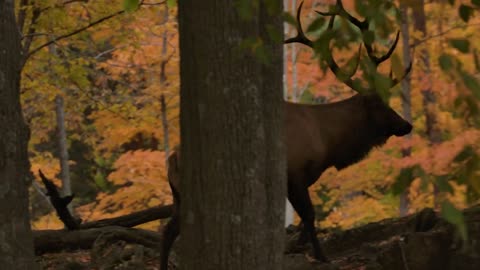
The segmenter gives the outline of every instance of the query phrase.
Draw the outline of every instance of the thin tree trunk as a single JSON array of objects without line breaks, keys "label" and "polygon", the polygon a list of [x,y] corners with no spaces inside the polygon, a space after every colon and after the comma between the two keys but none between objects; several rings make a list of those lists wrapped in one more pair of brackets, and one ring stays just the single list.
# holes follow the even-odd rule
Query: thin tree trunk
[{"label": "thin tree trunk", "polygon": [[[284,246],[284,228],[286,185],[286,164],[283,134],[282,63],[282,40],[271,41],[267,29],[275,29],[283,38],[281,14],[282,1],[258,1],[259,6],[249,4],[249,18],[240,15],[235,1],[213,0],[209,1],[178,1],[181,62],[181,138],[182,144],[180,189],[185,196],[180,207],[181,224],[180,255],[183,269],[227,269],[231,270],[248,269],[282,269]],[[264,62],[249,49],[241,48],[240,43],[253,38],[262,40],[268,55],[268,63]]]},{"label": "thin tree trunk", "polygon": [[165,98],[165,97],[162,93],[161,98],[161,106],[162,122],[164,138],[164,142],[165,162],[165,168],[168,168],[168,157],[170,149],[169,142],[169,126],[168,122],[166,105]]},{"label": "thin tree trunk", "polygon": [[[61,171],[62,189],[62,197],[70,196],[72,194],[71,187],[69,168],[69,163],[68,165],[69,157],[67,143],[66,131],[65,124],[64,99],[61,95],[57,95],[55,99],[56,109],[56,116],[58,137],[59,155]],[[71,210],[71,204],[67,207]]]},{"label": "thin tree trunk", "polygon": [[[290,45],[291,49],[290,51],[291,55],[292,67],[292,95],[291,93],[292,101],[294,102],[298,101],[298,91],[297,64],[297,60],[298,52],[296,48],[296,44],[295,43],[291,43]],[[291,11],[296,11],[296,0],[292,0],[291,7]]]},{"label": "thin tree trunk", "polygon": [[22,63],[21,47],[19,31],[15,20],[13,0],[0,0],[0,125],[3,129],[0,134],[0,264],[2,269],[17,269],[22,270],[37,269],[34,259],[33,242],[29,216],[28,187],[30,181],[29,170],[30,166],[28,158],[28,151],[29,129],[24,120],[20,100],[20,83]]},{"label": "thin tree trunk", "polygon": [[[409,65],[412,60],[410,54],[410,37],[409,32],[408,11],[408,7],[403,1],[400,5],[401,17],[402,17],[401,30],[403,46],[403,61],[405,65]],[[401,89],[402,104],[403,116],[406,121],[412,123],[411,106],[411,74],[410,72],[401,83]],[[408,214],[409,202],[408,197],[409,193],[409,189],[407,186],[404,191],[400,194],[400,198],[399,215],[402,217]],[[410,156],[411,152],[411,147],[402,150],[403,157]],[[409,139],[411,138],[411,133],[405,136]]]},{"label": "thin tree trunk", "polygon": [[[165,168],[168,168],[168,158],[170,149],[169,140],[169,126],[168,122],[166,105],[164,93],[161,96],[161,106],[162,122],[164,138],[165,165]],[[162,59],[160,75],[160,82],[162,87],[164,87],[166,83],[167,79],[166,74],[166,66],[168,62],[167,57],[167,53],[168,31],[166,26],[163,33],[162,42],[162,48],[161,53]],[[168,24],[169,16],[168,4],[165,4],[164,18],[164,22],[165,26]]]},{"label": "thin tree trunk", "polygon": [[[430,60],[429,53],[426,47],[421,48],[419,57],[420,57],[421,65],[424,69],[423,72],[423,81],[420,86],[423,99],[423,105],[426,121],[426,134],[432,146],[441,142],[441,134],[436,124],[437,122],[435,112],[436,98],[432,88]],[[414,26],[416,31],[422,32],[423,37],[427,36],[425,9],[425,5],[424,0],[418,0],[413,9]],[[439,205],[439,197],[437,185],[434,182],[434,207],[438,209]]]},{"label": "thin tree trunk", "polygon": [[[283,71],[284,95],[284,99],[288,101],[288,83],[287,78],[288,68],[287,70],[288,64],[288,46],[284,46],[283,57]],[[294,211],[293,207],[290,202],[286,198],[285,215],[285,227],[289,226],[289,225],[293,224],[294,220]],[[288,12],[289,2],[288,0],[284,0],[283,3],[284,8],[284,12]],[[284,23],[284,35],[287,36],[289,31],[289,25],[288,23]]]},{"label": "thin tree trunk", "polygon": [[[283,92],[284,90],[283,95],[285,100],[288,100],[288,50],[288,46],[285,46],[283,53]],[[285,22],[284,25],[284,35],[288,37],[289,31],[289,24]],[[288,6],[289,0],[283,0],[284,12],[288,12]]]},{"label": "thin tree trunk", "polygon": [[[166,73],[165,68],[168,61],[166,57],[167,53],[168,32],[166,27],[165,27],[165,31],[163,32],[162,41],[162,49],[161,54],[162,58],[160,76],[160,81],[162,84],[165,83],[166,79]],[[169,13],[168,6],[165,2],[164,9],[165,7],[164,16],[164,24],[167,25],[169,18]]]}]

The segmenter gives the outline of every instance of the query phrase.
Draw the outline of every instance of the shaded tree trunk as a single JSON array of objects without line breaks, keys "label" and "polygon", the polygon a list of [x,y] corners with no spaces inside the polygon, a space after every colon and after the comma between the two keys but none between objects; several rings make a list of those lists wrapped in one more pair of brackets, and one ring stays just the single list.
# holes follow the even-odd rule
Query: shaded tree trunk
[{"label": "shaded tree trunk", "polygon": [[[282,57],[282,40],[271,40],[267,30],[274,30],[282,38],[281,1],[259,1],[257,7],[248,1],[243,1],[250,9],[248,18],[240,15],[235,1],[213,0],[209,1],[179,1],[179,19],[181,62],[181,178],[180,189],[185,195],[180,208],[181,224],[180,255],[183,269],[282,269],[284,246],[284,224],[286,188],[286,163],[283,136]],[[241,47],[243,41],[262,39],[269,64],[252,53],[252,47]]]},{"label": "shaded tree trunk", "polygon": [[0,264],[2,269],[36,269],[34,258],[32,234],[29,221],[28,195],[29,165],[27,151],[29,135],[29,129],[24,121],[20,101],[20,79],[22,64],[20,37],[15,18],[13,0],[0,0],[0,126],[4,129],[0,133],[0,253]]},{"label": "shaded tree trunk", "polygon": [[[410,54],[410,38],[409,31],[408,10],[408,6],[403,2],[401,2],[400,7],[401,16],[402,20],[401,25],[401,30],[403,46],[403,61],[406,66],[412,61]],[[411,106],[411,72],[404,79],[401,83],[401,90],[402,104],[403,116],[406,121],[412,123]],[[409,188],[407,187],[400,195],[399,214],[401,217],[407,215],[409,206],[409,202],[408,198],[409,192],[408,193]],[[410,156],[411,151],[410,147],[402,150],[403,157]],[[405,136],[410,139],[412,134],[409,134]]]},{"label": "shaded tree trunk", "polygon": [[[424,70],[422,76],[424,80],[420,85],[423,98],[423,108],[425,113],[426,123],[426,133],[431,145],[437,144],[441,142],[441,134],[436,124],[437,122],[435,112],[436,98],[432,88],[430,58],[429,53],[426,47],[423,47],[420,51],[419,58],[421,62],[421,66]],[[415,30],[422,33],[423,37],[427,36],[425,9],[425,4],[424,0],[417,0],[413,9],[413,21]],[[437,210],[439,205],[438,192],[438,187],[434,183],[434,205]]]}]

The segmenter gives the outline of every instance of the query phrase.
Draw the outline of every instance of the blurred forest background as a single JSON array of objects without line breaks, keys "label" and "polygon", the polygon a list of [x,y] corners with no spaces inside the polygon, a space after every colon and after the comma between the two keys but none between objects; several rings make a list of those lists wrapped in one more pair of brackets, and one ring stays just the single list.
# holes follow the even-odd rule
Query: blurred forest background
[{"label": "blurred forest background", "polygon": [[[33,229],[56,229],[64,227],[41,191],[41,183],[37,174],[39,168],[58,185],[62,187],[60,158],[62,153],[58,126],[65,125],[69,175],[74,199],[72,206],[76,214],[85,221],[118,216],[147,208],[172,202],[165,166],[168,153],[179,141],[179,61],[177,15],[174,1],[141,1],[138,9],[131,13],[119,0],[50,0],[29,2],[17,1],[19,10],[29,11],[18,19],[26,34],[23,40],[30,52],[22,74],[22,100],[25,117],[31,128],[29,152],[33,173],[37,182],[30,190]],[[480,61],[478,54],[480,37],[476,37],[480,24],[480,1],[452,1],[438,0],[426,1],[404,0],[388,11],[390,30],[376,37],[375,42],[388,46],[400,26],[402,31],[400,41],[392,59],[382,66],[387,74],[391,64],[394,72],[409,61],[410,52],[415,51],[411,76],[388,94],[389,103],[395,110],[411,120],[414,127],[411,137],[391,138],[384,147],[375,150],[364,160],[340,172],[330,168],[310,190],[316,206],[319,225],[323,228],[348,228],[388,218],[415,212],[425,207],[434,207],[455,224],[462,224],[459,210],[478,202],[480,197]],[[341,100],[355,94],[331,74],[324,71],[310,49],[300,45],[291,44],[285,47],[285,98],[293,102],[310,103],[326,103]],[[334,0],[306,0],[302,20],[305,26],[312,24],[310,36],[318,36],[325,24],[313,10],[327,10]],[[357,47],[336,46],[335,55],[339,62],[348,64]],[[377,1],[345,1],[345,8],[361,14]],[[286,11],[293,15],[299,3],[293,0],[284,0]],[[286,23],[285,36],[296,35],[294,27]],[[160,224],[156,220],[140,227],[157,229]],[[339,27],[350,29],[339,21]]]}]

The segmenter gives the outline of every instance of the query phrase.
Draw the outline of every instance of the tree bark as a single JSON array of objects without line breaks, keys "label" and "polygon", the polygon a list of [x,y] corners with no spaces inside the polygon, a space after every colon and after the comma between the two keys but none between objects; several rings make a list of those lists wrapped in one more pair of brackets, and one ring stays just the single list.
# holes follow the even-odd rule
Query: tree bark
[{"label": "tree bark", "polygon": [[20,37],[15,18],[13,0],[0,0],[0,125],[3,129],[0,134],[0,264],[2,269],[36,269],[34,259],[32,235],[29,220],[28,195],[29,171],[28,150],[29,129],[24,120],[20,102],[20,78],[22,66],[22,61]]},{"label": "tree bark", "polygon": [[[67,141],[66,131],[65,124],[64,99],[60,94],[55,97],[56,111],[57,129],[58,135],[59,157],[60,161],[62,186],[62,195],[65,197],[72,195],[70,177],[68,160],[69,160]],[[71,212],[72,209],[71,204],[68,207]]]},{"label": "tree bark", "polygon": [[[431,78],[431,70],[429,53],[426,47],[423,47],[420,51],[420,56],[421,66],[424,70],[422,76],[424,80],[421,84],[421,91],[423,98],[423,108],[425,113],[426,123],[426,134],[431,144],[434,145],[441,142],[441,133],[437,126],[437,121],[435,113],[436,99],[434,91],[433,93]],[[415,3],[413,10],[414,29],[422,33],[423,37],[427,36],[427,31],[424,0],[420,0]],[[434,182],[434,206],[437,210],[440,204],[439,200],[438,187]]]},{"label": "tree bark", "polygon": [[[90,249],[98,237],[107,234],[113,234],[118,241],[123,240],[132,243],[138,243],[151,248],[158,248],[162,240],[160,233],[146,230],[131,228],[127,228],[115,226],[110,227],[94,228],[83,230],[68,231],[64,230],[46,230],[34,231],[33,233],[35,240],[35,252],[37,255],[56,252],[67,251],[82,249]],[[7,268],[10,269],[17,269],[15,268]]]},{"label": "tree bark", "polygon": [[[268,30],[273,30],[283,39],[281,14],[282,10],[282,1],[241,1],[248,9],[245,15],[245,6],[242,14],[236,1],[211,0],[207,1],[182,1],[178,2],[181,58],[181,140],[182,148],[180,189],[185,195],[180,208],[181,226],[180,253],[183,269],[282,269],[284,245],[284,224],[286,188],[286,164],[283,134],[282,61],[282,40],[271,41]],[[252,52],[265,49],[263,55],[268,57],[266,62]],[[247,42],[252,40],[258,42],[254,44]]]},{"label": "tree bark", "polygon": [[87,222],[79,225],[79,229],[85,229],[105,227],[109,226],[113,226],[132,227],[156,220],[161,219],[167,218],[172,216],[173,209],[173,205],[165,205],[163,206],[158,206],[135,212],[130,214],[112,218],[97,220],[98,221]]},{"label": "tree bark", "polygon": [[[290,51],[291,55],[292,69],[292,91],[291,98],[293,102],[297,102],[299,97],[298,89],[297,66],[297,61],[298,51],[295,43],[291,43],[290,46],[291,50]],[[292,0],[291,5],[291,9],[294,13],[295,12],[297,7],[296,4],[296,0]]]},{"label": "tree bark", "polygon": [[[401,25],[401,29],[403,46],[403,59],[404,65],[409,65],[412,61],[410,54],[410,38],[409,31],[408,10],[408,6],[403,2],[401,2],[400,7],[401,16],[402,20]],[[406,121],[412,123],[411,106],[411,72],[402,80],[401,85],[402,108],[403,112],[403,116]],[[402,217],[407,215],[409,206],[409,202],[408,198],[409,192],[408,193],[409,188],[407,187],[400,195],[399,215]],[[411,151],[410,147],[402,150],[403,157],[410,156]],[[411,133],[405,136],[409,139],[411,138]]]}]

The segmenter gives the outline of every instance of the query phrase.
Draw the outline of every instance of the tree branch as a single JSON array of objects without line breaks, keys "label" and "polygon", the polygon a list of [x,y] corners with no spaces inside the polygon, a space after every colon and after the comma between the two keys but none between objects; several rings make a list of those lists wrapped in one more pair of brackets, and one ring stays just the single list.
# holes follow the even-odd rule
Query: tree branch
[{"label": "tree branch", "polygon": [[114,13],[101,18],[93,22],[92,22],[85,26],[75,30],[71,32],[57,37],[37,47],[28,53],[26,57],[25,56],[25,61],[32,55],[44,48],[60,40],[70,37],[79,33],[98,24],[102,23],[102,22],[112,18],[125,12],[126,11],[122,10],[115,13]]},{"label": "tree branch", "polygon": [[27,5],[29,4],[29,0],[22,0],[20,3],[19,11],[17,16],[18,20],[17,22],[20,33],[22,33],[25,22]]},{"label": "tree branch", "polygon": [[[25,62],[29,59],[28,58],[42,49],[46,47],[63,39],[70,37],[90,28],[103,22],[112,18],[125,12],[126,11],[122,10],[114,13],[101,18],[88,24],[85,26],[75,30],[69,33],[61,35],[37,47],[31,51],[27,54],[26,55],[24,62]],[[144,1],[142,1],[139,5],[139,7],[143,5],[157,5],[164,4],[167,2],[165,1],[154,3],[144,3]],[[67,1],[63,4],[73,3],[74,2],[82,1],[84,0],[72,0],[71,1]],[[34,33],[29,33],[30,36]]]},{"label": "tree branch", "polygon": [[35,25],[37,21],[41,14],[41,10],[39,8],[35,7],[32,12],[32,17],[31,22],[28,28],[29,28],[27,34],[21,38],[27,37],[26,38],[24,42],[22,50],[23,52],[23,57],[21,65],[23,66],[26,62],[28,58],[28,52],[32,44],[35,32]]},{"label": "tree branch", "polygon": [[417,40],[417,41],[410,45],[410,48],[413,48],[432,39],[443,36],[452,31],[458,29],[462,28],[466,28],[480,25],[480,23],[470,23],[472,24],[461,25],[455,26],[436,34],[428,36],[421,40]]}]

